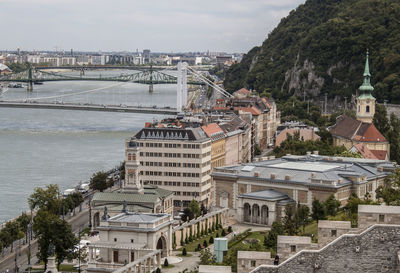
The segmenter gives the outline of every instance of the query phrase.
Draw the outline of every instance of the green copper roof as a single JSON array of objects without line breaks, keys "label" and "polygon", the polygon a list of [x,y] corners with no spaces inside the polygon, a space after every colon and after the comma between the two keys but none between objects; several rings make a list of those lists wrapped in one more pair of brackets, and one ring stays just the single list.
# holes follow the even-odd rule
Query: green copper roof
[{"label": "green copper roof", "polygon": [[362,94],[357,98],[360,99],[368,99],[375,100],[375,99],[372,95],[368,93],[369,94]]},{"label": "green copper roof", "polygon": [[363,91],[367,91],[372,92],[374,89],[370,82],[371,75],[369,69],[369,54],[367,50],[367,53],[365,67],[363,76],[364,78],[363,84],[359,87],[359,90]]}]

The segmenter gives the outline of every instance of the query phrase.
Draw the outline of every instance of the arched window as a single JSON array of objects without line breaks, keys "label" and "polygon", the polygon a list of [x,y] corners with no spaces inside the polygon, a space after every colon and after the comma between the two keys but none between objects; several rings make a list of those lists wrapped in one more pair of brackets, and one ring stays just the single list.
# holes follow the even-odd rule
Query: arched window
[{"label": "arched window", "polygon": [[370,111],[370,106],[366,106],[366,112],[369,113]]}]

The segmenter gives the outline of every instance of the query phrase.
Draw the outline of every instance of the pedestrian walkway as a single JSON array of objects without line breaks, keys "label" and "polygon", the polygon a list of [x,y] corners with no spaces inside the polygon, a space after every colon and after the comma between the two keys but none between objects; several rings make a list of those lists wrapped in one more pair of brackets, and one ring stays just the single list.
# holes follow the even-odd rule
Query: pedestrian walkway
[{"label": "pedestrian walkway", "polygon": [[[200,258],[199,259],[200,253],[198,252],[191,252],[188,254],[193,255],[190,257],[179,257],[183,259],[182,260],[181,262],[174,264],[173,263],[174,267],[170,268],[163,268],[162,271],[164,273],[176,273],[181,272],[187,269],[188,272],[193,271],[197,269],[199,264]],[[181,251],[173,251],[172,254],[174,256],[181,254]]]}]

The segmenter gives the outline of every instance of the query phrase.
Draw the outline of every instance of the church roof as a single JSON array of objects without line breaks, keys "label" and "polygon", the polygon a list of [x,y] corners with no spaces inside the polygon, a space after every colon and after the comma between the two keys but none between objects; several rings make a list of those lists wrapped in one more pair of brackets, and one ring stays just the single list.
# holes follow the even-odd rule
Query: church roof
[{"label": "church roof", "polygon": [[365,142],[388,142],[385,138],[376,128],[372,123],[365,123],[347,116],[341,116],[337,118],[337,123],[328,129],[332,135],[343,138],[356,141]]}]

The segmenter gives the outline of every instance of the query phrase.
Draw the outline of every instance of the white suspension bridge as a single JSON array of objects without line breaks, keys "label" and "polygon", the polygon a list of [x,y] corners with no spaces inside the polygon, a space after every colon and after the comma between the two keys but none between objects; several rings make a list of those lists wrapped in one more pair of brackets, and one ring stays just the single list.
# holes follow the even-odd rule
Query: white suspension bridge
[{"label": "white suspension bridge", "polygon": [[203,84],[212,88],[214,92],[218,92],[224,97],[231,97],[233,96],[202,74],[191,67],[186,63],[178,63],[177,67],[178,73],[177,79],[176,104],[176,108],[168,107],[159,107],[155,105],[151,107],[134,106],[125,104],[116,105],[116,103],[112,104],[85,103],[63,102],[59,100],[68,97],[75,97],[98,92],[104,90],[118,87],[134,81],[119,82],[110,86],[95,88],[88,90],[76,92],[66,93],[58,95],[47,96],[21,99],[17,100],[2,100],[0,95],[0,107],[17,108],[41,108],[48,109],[92,111],[115,112],[141,113],[148,114],[155,114],[174,115],[184,110],[187,106],[188,94],[188,74],[192,75],[195,80],[203,83]]}]

